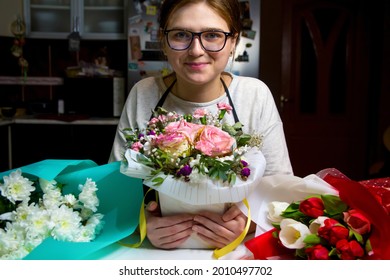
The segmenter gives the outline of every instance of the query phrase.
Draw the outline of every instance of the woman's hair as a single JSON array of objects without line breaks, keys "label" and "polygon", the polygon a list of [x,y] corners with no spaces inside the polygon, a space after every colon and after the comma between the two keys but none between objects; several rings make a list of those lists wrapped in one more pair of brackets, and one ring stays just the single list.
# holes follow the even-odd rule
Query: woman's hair
[{"label": "woman's hair", "polygon": [[160,30],[165,30],[169,22],[171,15],[179,9],[189,4],[200,3],[205,3],[209,6],[219,15],[225,20],[229,27],[229,31],[233,33],[234,36],[237,36],[236,45],[238,44],[240,36],[241,30],[241,20],[240,5],[238,0],[164,0],[161,7],[159,16],[158,20],[160,28]]}]

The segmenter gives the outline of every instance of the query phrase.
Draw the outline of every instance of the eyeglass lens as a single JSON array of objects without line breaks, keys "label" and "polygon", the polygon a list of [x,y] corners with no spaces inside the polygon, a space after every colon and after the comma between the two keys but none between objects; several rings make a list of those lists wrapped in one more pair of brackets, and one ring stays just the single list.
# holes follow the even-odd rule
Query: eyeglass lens
[{"label": "eyeglass lens", "polygon": [[203,48],[207,51],[212,51],[216,52],[222,50],[226,43],[227,37],[230,34],[225,32],[219,31],[205,31],[196,33],[194,32],[183,30],[167,30],[166,33],[169,47],[175,50],[184,50],[189,48],[193,40],[194,36],[198,36],[198,37]]}]

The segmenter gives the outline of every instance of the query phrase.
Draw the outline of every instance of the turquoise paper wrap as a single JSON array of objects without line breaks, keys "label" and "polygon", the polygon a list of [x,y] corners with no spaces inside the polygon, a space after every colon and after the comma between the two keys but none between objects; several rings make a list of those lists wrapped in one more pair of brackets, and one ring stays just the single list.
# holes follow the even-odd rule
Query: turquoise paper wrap
[{"label": "turquoise paper wrap", "polygon": [[[104,214],[104,224],[103,229],[97,237],[92,242],[64,242],[55,240],[51,238],[46,239],[27,256],[24,258],[27,260],[75,260],[88,258],[87,256],[103,248],[132,234],[138,225],[139,212],[143,197],[142,180],[129,177],[120,173],[120,162],[114,162],[104,165],[98,166],[95,162],[88,160],[45,160],[19,168],[25,176],[30,175],[49,180],[54,180],[66,185],[64,188],[64,193],[68,193],[72,192],[79,193],[78,188],[79,184],[84,184],[87,178],[90,178],[96,182],[98,190],[97,193],[100,203],[97,212]],[[16,169],[0,173],[0,178],[9,174]]]}]

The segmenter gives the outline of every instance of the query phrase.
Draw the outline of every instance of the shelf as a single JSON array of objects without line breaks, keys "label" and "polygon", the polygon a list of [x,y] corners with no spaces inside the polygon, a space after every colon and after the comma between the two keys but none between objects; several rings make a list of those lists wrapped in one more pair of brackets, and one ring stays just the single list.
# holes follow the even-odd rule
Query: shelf
[{"label": "shelf", "polygon": [[63,78],[59,77],[27,77],[25,78],[21,76],[0,76],[0,84],[3,85],[39,85],[48,86],[63,85]]},{"label": "shelf", "polygon": [[34,5],[36,4],[29,6],[33,9],[41,9],[58,10],[70,10],[70,6],[68,5],[69,6],[52,5]]}]

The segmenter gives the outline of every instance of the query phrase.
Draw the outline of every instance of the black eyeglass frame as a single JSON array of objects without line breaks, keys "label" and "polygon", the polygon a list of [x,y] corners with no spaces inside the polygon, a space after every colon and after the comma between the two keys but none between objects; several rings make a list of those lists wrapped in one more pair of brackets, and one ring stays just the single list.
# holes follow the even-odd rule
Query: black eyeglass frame
[{"label": "black eyeglass frame", "polygon": [[[233,33],[231,32],[227,32],[219,30],[208,30],[200,32],[193,32],[189,30],[183,29],[171,29],[167,30],[167,29],[163,31],[163,32],[166,38],[168,46],[173,50],[178,51],[183,51],[189,49],[192,44],[195,36],[197,36],[203,49],[208,52],[219,52],[225,48],[228,37],[233,37]],[[209,32],[215,32],[222,33],[225,35],[225,39],[222,47],[218,50],[207,50],[203,44],[201,36],[203,33],[207,33]],[[168,39],[168,33],[172,31],[182,31],[186,32],[191,33],[192,36],[190,41],[187,47],[183,49],[176,49],[171,46]]]}]

